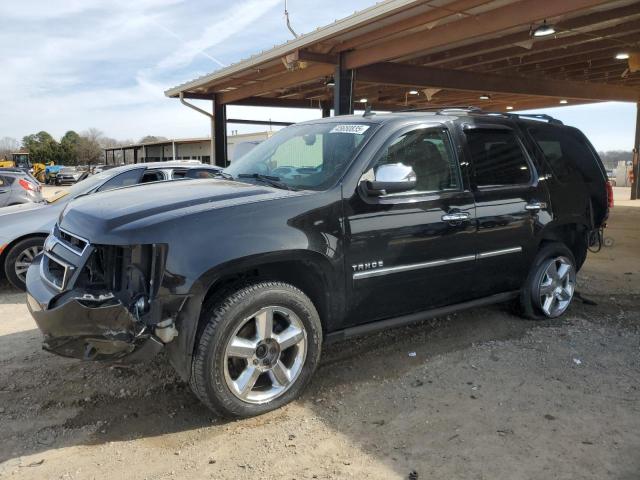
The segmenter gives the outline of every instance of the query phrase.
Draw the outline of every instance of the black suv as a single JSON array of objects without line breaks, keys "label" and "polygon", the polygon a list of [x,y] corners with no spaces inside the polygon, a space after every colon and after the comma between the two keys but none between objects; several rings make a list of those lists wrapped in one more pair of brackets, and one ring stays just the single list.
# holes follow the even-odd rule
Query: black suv
[{"label": "black suv", "polygon": [[575,291],[576,273],[584,263],[589,245],[601,236],[611,201],[605,170],[593,147],[581,132],[542,115],[535,119],[459,109],[437,111],[337,117],[293,125],[265,141],[213,179],[154,184],[77,198],[61,215],[36,262],[27,270],[28,306],[44,335],[44,348],[64,356],[93,360],[141,360],[164,349],[173,365],[205,404],[223,415],[248,416],[270,411],[294,399],[308,382],[319,360],[323,342],[404,324],[466,308],[515,300],[524,316],[537,319],[558,317],[567,310]]}]

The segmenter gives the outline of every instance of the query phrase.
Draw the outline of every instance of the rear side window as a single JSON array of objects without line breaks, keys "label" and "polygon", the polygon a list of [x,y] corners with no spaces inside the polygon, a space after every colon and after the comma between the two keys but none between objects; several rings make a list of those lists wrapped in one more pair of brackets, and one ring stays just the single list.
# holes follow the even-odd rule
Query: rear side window
[{"label": "rear side window", "polygon": [[141,183],[148,183],[153,182],[160,181],[164,180],[164,176],[161,171],[153,170],[148,170],[148,171],[144,173],[140,182]]},{"label": "rear side window", "polygon": [[214,170],[208,169],[189,169],[186,174],[186,178],[195,179],[201,179],[216,178],[218,173]]},{"label": "rear side window", "polygon": [[4,186],[8,184],[8,182],[5,177],[0,176],[0,186]]},{"label": "rear side window", "polygon": [[[591,173],[597,176],[599,169],[580,168],[581,165],[594,164],[593,155],[589,147],[579,135],[569,130],[544,126],[529,128],[530,134],[543,153],[556,178],[563,183],[580,180],[582,175],[588,177]],[[587,178],[589,182],[595,178]]]},{"label": "rear side window", "polygon": [[113,189],[137,184],[141,173],[141,169],[133,169],[120,174],[115,176],[103,184],[97,191],[104,191]]},{"label": "rear side window", "polygon": [[474,167],[476,184],[480,188],[508,186],[530,184],[532,177],[531,168],[521,145],[515,133],[510,130],[473,129],[466,131],[467,140]]}]

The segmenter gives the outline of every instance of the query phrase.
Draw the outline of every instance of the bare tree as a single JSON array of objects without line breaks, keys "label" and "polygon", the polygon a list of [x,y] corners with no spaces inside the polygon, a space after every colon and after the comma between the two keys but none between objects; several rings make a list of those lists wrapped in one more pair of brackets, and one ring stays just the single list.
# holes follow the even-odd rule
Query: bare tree
[{"label": "bare tree", "polygon": [[81,133],[77,147],[78,163],[89,166],[97,164],[103,156],[102,144],[104,137],[103,132],[95,128],[89,128],[89,129]]},{"label": "bare tree", "polygon": [[11,158],[11,153],[17,151],[20,147],[20,143],[15,138],[9,137],[4,137],[0,139],[0,159],[4,158],[9,159]]}]

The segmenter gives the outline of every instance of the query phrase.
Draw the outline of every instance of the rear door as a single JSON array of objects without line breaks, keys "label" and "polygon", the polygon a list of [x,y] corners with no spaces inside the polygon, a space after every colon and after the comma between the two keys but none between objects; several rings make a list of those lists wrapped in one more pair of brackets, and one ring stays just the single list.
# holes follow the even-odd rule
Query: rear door
[{"label": "rear door", "polygon": [[584,135],[578,129],[536,122],[523,126],[548,164],[548,187],[554,202],[554,215],[563,221],[580,223],[584,221],[584,215],[592,206],[594,228],[601,226],[608,216],[607,175],[603,165],[596,152]]},{"label": "rear door", "polygon": [[416,174],[417,182],[415,189],[408,192],[378,196],[368,196],[360,189],[350,198],[345,200],[347,269],[351,288],[351,323],[365,323],[464,301],[470,297],[471,278],[475,261],[474,248],[475,214],[472,194],[463,178],[449,131],[443,127],[411,126],[393,135],[373,159],[361,178],[367,180],[373,178],[378,167],[384,164],[403,164],[412,168]]},{"label": "rear door", "polygon": [[505,124],[487,124],[477,123],[463,128],[467,154],[470,161],[478,227],[476,272],[473,287],[474,295],[479,297],[519,289],[526,277],[531,262],[537,251],[536,237],[543,224],[540,220],[549,216],[548,193],[540,178],[534,160],[527,151],[518,131]]}]

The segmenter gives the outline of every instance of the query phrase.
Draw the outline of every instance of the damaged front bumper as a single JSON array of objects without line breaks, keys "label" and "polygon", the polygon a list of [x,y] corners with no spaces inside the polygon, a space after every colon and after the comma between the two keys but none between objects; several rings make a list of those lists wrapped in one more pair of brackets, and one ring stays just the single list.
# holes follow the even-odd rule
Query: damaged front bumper
[{"label": "damaged front bumper", "polygon": [[121,302],[108,292],[98,295],[80,291],[68,291],[63,294],[44,281],[40,274],[40,264],[43,260],[41,255],[29,268],[26,279],[27,291],[27,305],[39,328],[44,334],[43,349],[62,356],[86,360],[107,360],[142,361],[150,359],[162,349],[164,344],[158,337],[147,331],[147,326],[138,319]]}]

